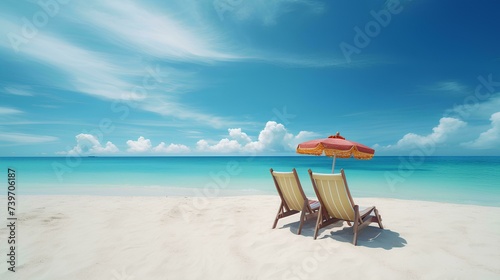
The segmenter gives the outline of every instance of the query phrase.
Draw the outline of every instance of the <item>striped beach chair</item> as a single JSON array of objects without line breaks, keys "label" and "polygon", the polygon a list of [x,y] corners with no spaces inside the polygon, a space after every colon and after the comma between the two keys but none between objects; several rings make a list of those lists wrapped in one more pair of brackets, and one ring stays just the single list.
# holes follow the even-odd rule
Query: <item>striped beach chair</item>
[{"label": "striped beach chair", "polygon": [[340,174],[326,174],[314,173],[309,169],[309,173],[314,190],[320,203],[320,207],[314,235],[315,240],[318,234],[318,230],[338,221],[346,221],[350,227],[353,222],[353,244],[357,246],[357,238],[360,231],[371,223],[377,222],[380,228],[383,229],[382,220],[375,206],[369,207],[360,207],[354,203],[348,187],[345,175],[343,168]]},{"label": "striped beach chair", "polygon": [[317,212],[320,206],[319,202],[315,200],[309,200],[306,196],[303,190],[295,168],[290,172],[276,172],[271,168],[270,170],[278,193],[281,199],[281,203],[273,224],[272,229],[276,228],[279,219],[295,214],[301,213],[299,226],[297,234],[301,234],[303,223],[306,219]]}]

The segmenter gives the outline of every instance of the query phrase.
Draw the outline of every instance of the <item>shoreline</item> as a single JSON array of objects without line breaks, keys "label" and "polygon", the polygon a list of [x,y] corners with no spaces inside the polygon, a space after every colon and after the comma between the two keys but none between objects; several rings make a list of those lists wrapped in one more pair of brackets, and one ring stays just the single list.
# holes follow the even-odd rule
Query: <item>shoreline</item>
[{"label": "shoreline", "polygon": [[[14,159],[0,162],[5,169],[13,167],[18,173],[17,191],[20,195],[50,194],[100,195],[151,196],[178,195],[194,196],[198,193],[218,196],[248,194],[277,194],[269,172],[269,167],[282,171],[289,171],[295,166],[305,191],[308,196],[314,196],[307,169],[311,168],[316,172],[330,172],[331,161],[328,157],[294,156],[285,160],[279,157],[257,157],[247,161],[245,157],[234,157],[229,158],[213,157],[201,160],[190,158],[174,158],[170,160],[143,158],[128,159],[114,158],[91,158],[70,166],[66,161],[55,161],[51,159]],[[342,161],[341,167],[345,169],[351,191],[355,197],[370,197],[379,196],[393,198],[491,206],[500,207],[500,190],[498,186],[500,161],[490,158],[478,161],[469,157],[465,160],[450,157],[446,160],[430,158],[413,164],[402,164],[398,158],[389,159],[383,157],[367,162],[348,160]]]},{"label": "shoreline", "polygon": [[[500,223],[490,223],[500,220],[500,208],[494,207],[382,198],[353,198],[361,205],[375,205],[382,216],[385,229],[381,231],[374,223],[360,233],[357,246],[351,245],[352,233],[348,226],[335,224],[321,230],[317,240],[313,240],[315,218],[306,222],[301,235],[296,235],[299,216],[294,215],[280,220],[276,229],[270,229],[279,205],[279,197],[274,195],[229,196],[208,198],[190,197],[35,195],[23,195],[19,200],[17,236],[19,261],[15,275],[19,279],[114,279],[120,275],[127,275],[133,279],[160,279],[164,277],[186,279],[314,279],[336,276],[340,279],[366,277],[373,279],[469,279],[474,276],[480,279],[492,279],[500,277],[500,269],[497,264],[500,259]],[[3,259],[0,266],[0,278],[12,277],[12,272],[7,271],[7,263]],[[3,226],[0,230],[0,246],[6,248],[8,230]],[[1,196],[0,205],[6,205],[6,198]],[[5,213],[1,213],[1,218],[5,220]]]},{"label": "shoreline", "polygon": [[[206,191],[202,188],[182,188],[154,186],[154,187],[147,187],[149,194],[144,194],[144,187],[138,187],[132,188],[122,187],[101,189],[100,193],[75,193],[74,189],[67,193],[60,193],[60,189],[57,189],[57,193],[23,193],[18,193],[19,197],[45,196],[60,196],[69,197],[73,196],[78,197],[141,197],[149,198],[153,197],[194,198],[202,198],[213,199],[229,197],[265,196],[272,197],[277,196],[276,190],[265,191],[261,190],[231,190],[223,189],[215,195],[209,191]],[[500,208],[500,203],[497,205],[487,205],[476,202],[464,202],[437,200],[414,199],[398,197],[392,197],[353,195],[355,198],[364,199],[380,199],[408,201],[412,202],[435,203],[455,205]],[[316,199],[315,196],[305,193],[311,199]],[[0,195],[0,200],[5,197],[5,195]],[[115,190],[121,190],[118,195]],[[134,190],[127,194],[130,189]]]}]

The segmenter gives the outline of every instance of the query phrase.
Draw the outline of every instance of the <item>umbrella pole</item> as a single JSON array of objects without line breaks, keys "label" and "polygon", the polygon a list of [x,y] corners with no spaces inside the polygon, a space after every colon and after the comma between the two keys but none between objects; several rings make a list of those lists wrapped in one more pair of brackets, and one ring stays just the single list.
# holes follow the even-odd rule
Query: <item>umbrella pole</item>
[{"label": "umbrella pole", "polygon": [[334,155],[332,165],[332,175],[334,172],[335,165],[336,159],[336,155]]}]

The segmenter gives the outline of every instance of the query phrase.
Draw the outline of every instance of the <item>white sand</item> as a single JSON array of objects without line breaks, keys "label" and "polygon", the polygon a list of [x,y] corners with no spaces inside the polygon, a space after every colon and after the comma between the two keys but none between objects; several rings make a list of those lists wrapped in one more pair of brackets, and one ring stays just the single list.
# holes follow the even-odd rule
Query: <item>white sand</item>
[{"label": "white sand", "polygon": [[[357,279],[367,279],[500,279],[500,208],[372,198],[356,199],[360,205],[376,205],[382,216],[385,229],[380,231],[374,224],[362,232],[356,247],[351,244],[352,231],[333,225],[321,231],[317,241],[312,238],[315,220],[308,221],[301,236],[296,235],[298,214],[281,220],[273,231],[271,226],[280,201],[277,196],[248,196],[215,198],[151,197],[21,196],[18,207],[18,231],[16,237],[18,244],[16,273],[7,271],[6,252],[8,232],[4,225],[0,230],[1,254],[0,279],[110,279],[121,280],[144,279]],[[5,196],[0,201],[2,223],[6,222]]]}]

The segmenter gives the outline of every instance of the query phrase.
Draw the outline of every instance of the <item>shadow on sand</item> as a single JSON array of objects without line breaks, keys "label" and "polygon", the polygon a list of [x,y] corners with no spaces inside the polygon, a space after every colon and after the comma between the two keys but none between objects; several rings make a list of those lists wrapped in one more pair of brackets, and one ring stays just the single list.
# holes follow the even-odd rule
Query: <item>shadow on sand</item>
[{"label": "shadow on sand", "polygon": [[[387,250],[390,250],[394,248],[401,248],[407,245],[407,241],[401,237],[399,233],[386,229],[380,229],[375,223],[375,226],[369,226],[363,229],[358,235],[358,239],[357,246],[361,246],[371,248],[379,248]],[[318,239],[332,239],[338,241],[352,244],[353,238],[353,232],[352,227],[347,226],[347,224],[343,222],[338,222],[331,225],[326,228],[320,229],[318,236]],[[309,219],[304,223],[301,235],[313,238],[314,234],[315,223],[316,223],[315,219]],[[289,228],[292,233],[296,234],[299,226],[299,221],[287,224],[281,228]]]}]

